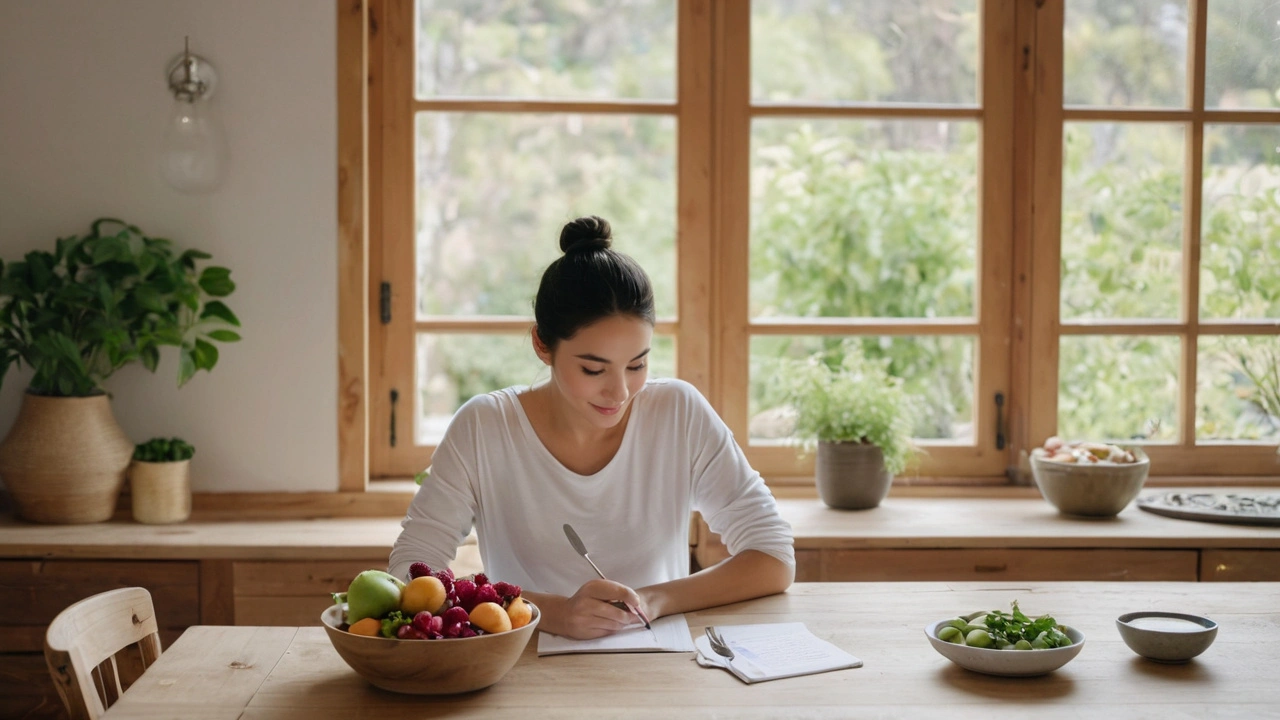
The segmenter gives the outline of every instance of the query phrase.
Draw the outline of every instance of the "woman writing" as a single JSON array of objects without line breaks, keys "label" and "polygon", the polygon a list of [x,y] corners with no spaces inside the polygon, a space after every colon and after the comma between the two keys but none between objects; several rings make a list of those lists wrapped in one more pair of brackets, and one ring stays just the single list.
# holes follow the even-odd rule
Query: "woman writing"
[{"label": "woman writing", "polygon": [[[612,249],[609,223],[588,216],[567,223],[560,236],[563,255],[545,270],[536,297],[532,349],[550,369],[550,381],[531,388],[508,388],[471,399],[459,409],[434,454],[430,474],[411,503],[389,560],[391,574],[407,579],[410,564],[421,560],[436,569],[448,565],[474,521],[487,576],[519,585],[542,612],[541,630],[585,640],[610,634],[634,622],[633,614],[610,603],[625,602],[650,619],[782,592],[793,582],[795,564],[791,528],[779,515],[774,497],[747,461],[728,429],[697,390],[681,380],[648,380],[647,367],[655,315],[649,277],[631,258]],[[689,576],[688,526],[695,509],[722,538],[732,557]],[[568,542],[562,529],[567,522],[579,533],[607,580],[599,579]]]}]

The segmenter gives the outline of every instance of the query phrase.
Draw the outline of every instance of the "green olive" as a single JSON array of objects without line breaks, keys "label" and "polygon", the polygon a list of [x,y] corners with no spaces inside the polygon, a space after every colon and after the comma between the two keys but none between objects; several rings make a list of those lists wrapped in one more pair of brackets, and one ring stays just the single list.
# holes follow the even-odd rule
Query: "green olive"
[{"label": "green olive", "polygon": [[1032,643],[1024,639],[1020,639],[1014,646],[1016,650],[1028,650],[1032,649]]},{"label": "green olive", "polygon": [[964,644],[964,636],[958,628],[951,626],[945,626],[938,631],[937,635],[939,639],[947,642],[960,644]]},{"label": "green olive", "polygon": [[956,618],[948,622],[948,625],[957,629],[958,630],[964,630],[968,622],[965,618]]},{"label": "green olive", "polygon": [[980,648],[990,648],[995,643],[986,629],[978,628],[971,631],[967,634],[965,639],[967,645]]}]

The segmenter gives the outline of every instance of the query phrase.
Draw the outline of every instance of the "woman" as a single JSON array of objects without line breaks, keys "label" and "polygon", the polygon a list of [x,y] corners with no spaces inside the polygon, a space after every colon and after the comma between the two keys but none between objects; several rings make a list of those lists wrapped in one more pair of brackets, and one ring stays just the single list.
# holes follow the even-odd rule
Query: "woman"
[{"label": "woman", "polygon": [[[390,557],[390,573],[407,580],[409,565],[420,560],[436,570],[448,564],[474,521],[487,577],[519,585],[542,612],[541,630],[583,640],[611,634],[635,621],[633,614],[611,603],[623,602],[650,619],[781,592],[793,582],[795,565],[791,527],[779,516],[774,498],[710,405],[690,384],[677,380],[647,380],[647,361],[655,318],[652,288],[646,273],[629,257],[611,249],[610,224],[595,216],[568,222],[560,236],[563,255],[546,269],[537,292],[532,343],[535,353],[550,369],[550,381],[532,388],[509,388],[470,399],[456,414],[433,457],[431,473],[413,499]],[[699,511],[733,556],[690,577],[687,531],[692,510]],[[561,529],[567,523],[574,527],[607,580],[597,578],[587,561],[575,552]]]}]

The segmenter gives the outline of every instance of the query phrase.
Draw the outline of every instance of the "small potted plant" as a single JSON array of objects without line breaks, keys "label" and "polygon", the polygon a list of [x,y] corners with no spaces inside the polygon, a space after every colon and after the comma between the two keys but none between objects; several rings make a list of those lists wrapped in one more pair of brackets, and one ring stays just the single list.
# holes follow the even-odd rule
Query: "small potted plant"
[{"label": "small potted plant", "polygon": [[0,262],[0,384],[11,366],[29,368],[33,371],[16,420],[0,446],[0,476],[24,519],[47,523],[85,523],[105,521],[113,515],[134,446],[115,419],[103,383],[120,368],[136,363],[155,373],[165,346],[177,348],[177,385],[182,386],[199,370],[211,371],[220,357],[216,343],[237,342],[239,319],[222,300],[236,289],[227,267],[201,266],[211,256],[195,249],[179,250],[171,240],[145,235],[138,227],[113,219],[94,221],[86,234],[59,238],[51,251],[36,250],[13,262]]},{"label": "small potted plant", "polygon": [[816,482],[820,498],[830,507],[841,509],[866,509],[878,506],[887,494],[894,476],[904,470],[917,452],[912,442],[912,431],[917,402],[904,389],[900,379],[889,374],[884,363],[865,357],[856,346],[846,345],[843,357],[834,360],[818,357],[784,362],[779,377],[783,395],[795,411],[796,435],[810,448],[817,443]]},{"label": "small potted plant", "polygon": [[182,522],[189,518],[191,510],[190,461],[195,451],[193,446],[181,439],[156,437],[135,446],[129,473],[133,518],[139,522],[149,524],[164,524]]}]

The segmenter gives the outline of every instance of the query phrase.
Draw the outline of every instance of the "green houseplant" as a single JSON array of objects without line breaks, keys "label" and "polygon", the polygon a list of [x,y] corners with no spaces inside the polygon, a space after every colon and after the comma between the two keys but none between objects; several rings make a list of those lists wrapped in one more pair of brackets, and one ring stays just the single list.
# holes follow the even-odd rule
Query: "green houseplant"
[{"label": "green houseplant", "polygon": [[134,448],[112,416],[103,382],[119,369],[136,361],[154,373],[159,364],[162,346],[178,348],[177,385],[182,386],[199,370],[211,371],[220,357],[216,343],[238,341],[239,319],[222,300],[235,290],[228,268],[198,265],[211,256],[194,249],[179,251],[171,240],[147,236],[136,226],[105,217],[92,223],[87,234],[58,238],[52,251],[31,251],[22,260],[0,264],[0,384],[11,366],[27,366],[34,372],[12,431],[0,445],[0,475],[24,518],[40,522],[97,522],[111,517]]},{"label": "green houseplant", "polygon": [[133,518],[139,522],[149,524],[165,524],[186,521],[191,513],[190,460],[195,452],[194,447],[182,439],[157,437],[135,446],[129,470],[130,496]]},{"label": "green houseplant", "polygon": [[820,497],[830,506],[842,509],[863,509],[877,506],[887,494],[894,475],[902,472],[918,452],[912,442],[913,422],[918,402],[904,390],[901,380],[889,374],[884,363],[867,358],[854,345],[846,345],[842,357],[827,359],[815,356],[804,360],[784,360],[779,375],[783,396],[795,411],[796,435],[809,450],[817,444],[816,481]]}]

